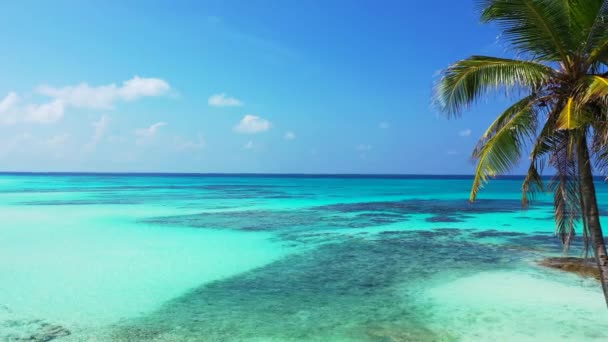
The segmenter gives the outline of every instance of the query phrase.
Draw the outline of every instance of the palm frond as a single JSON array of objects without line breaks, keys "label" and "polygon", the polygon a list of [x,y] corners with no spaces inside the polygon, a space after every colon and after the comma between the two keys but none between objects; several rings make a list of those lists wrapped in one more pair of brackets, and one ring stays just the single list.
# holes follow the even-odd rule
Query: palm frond
[{"label": "palm frond", "polygon": [[577,105],[573,97],[568,97],[566,104],[560,113],[557,119],[556,125],[556,129],[561,130],[574,130],[579,128],[589,122],[589,117],[584,109]]},{"label": "palm frond", "polygon": [[525,209],[532,197],[538,192],[545,190],[540,177],[540,173],[554,151],[558,150],[561,143],[566,137],[568,131],[555,130],[556,123],[562,110],[564,101],[557,101],[559,102],[546,107],[547,117],[540,132],[537,137],[530,154],[531,163],[527,174],[522,185],[522,203]]},{"label": "palm frond", "polygon": [[479,141],[473,153],[473,158],[478,160],[470,196],[470,202],[475,200],[479,190],[488,180],[488,178],[505,173],[513,167],[519,160],[525,143],[532,139],[536,130],[537,118],[537,114],[534,107],[536,100],[532,95],[519,101],[500,115],[490,127],[490,128]]},{"label": "palm frond", "polygon": [[553,76],[555,72],[551,67],[538,63],[527,61],[481,56],[473,56],[467,59],[456,62],[444,71],[441,79],[435,90],[435,103],[440,110],[449,114],[458,114],[465,108],[487,93],[502,89],[506,92],[515,89],[524,89],[530,91],[537,89]]},{"label": "palm frond", "polygon": [[550,187],[554,194],[555,221],[556,223],[556,235],[559,236],[564,246],[564,250],[568,249],[576,232],[576,225],[581,216],[580,197],[580,190],[578,181],[576,163],[576,154],[573,153],[572,146],[574,142],[572,133],[567,132],[552,156],[549,163],[556,169],[556,175],[551,183]]},{"label": "palm frond", "polygon": [[590,149],[594,163],[595,169],[602,175],[608,179],[608,121],[603,120],[594,123]]},{"label": "palm frond", "polygon": [[569,34],[573,41],[582,43],[582,51],[584,52],[589,51],[590,47],[593,45],[594,39],[601,28],[599,18],[600,9],[604,1],[605,0],[559,0],[564,7],[568,17],[569,29]]},{"label": "palm frond", "polygon": [[[608,53],[608,0],[603,0],[596,12],[596,16],[587,38],[584,52],[588,53],[589,57],[586,66],[587,68],[603,58],[605,58]],[[597,1],[589,1],[590,3],[580,8],[585,8],[590,11],[594,9],[597,5]]]},{"label": "palm frond", "polygon": [[584,105],[594,101],[597,101],[603,104],[604,106],[608,104],[608,78],[596,75],[590,75],[582,79],[578,87],[578,91],[579,95],[577,101],[579,103]]},{"label": "palm frond", "polygon": [[544,192],[544,185],[541,174],[543,165],[541,161],[537,159],[533,159],[531,162],[522,185],[522,205],[524,209],[528,208],[530,200],[538,192]]},{"label": "palm frond", "polygon": [[478,3],[482,10],[482,22],[496,22],[503,31],[502,37],[512,45],[516,50],[532,54],[534,58],[546,61],[556,61],[567,62],[572,51],[576,49],[575,43],[570,38],[568,33],[569,25],[569,18],[564,4],[560,1],[544,0],[482,0]]},{"label": "palm frond", "polygon": [[582,24],[578,26],[581,30],[580,34],[586,34],[585,44],[586,52],[602,34],[604,22],[604,17],[608,10],[608,2],[605,0],[564,0],[572,13],[571,17],[576,18],[577,21]]},{"label": "palm frond", "polygon": [[546,163],[548,155],[555,150],[563,136],[562,132],[556,132],[554,128],[558,116],[554,114],[559,111],[559,105],[552,107],[548,115],[547,119],[534,144],[530,156],[530,164],[526,176],[522,185],[522,207],[527,208],[530,200],[534,197],[535,193],[544,191],[544,185],[540,174]]}]

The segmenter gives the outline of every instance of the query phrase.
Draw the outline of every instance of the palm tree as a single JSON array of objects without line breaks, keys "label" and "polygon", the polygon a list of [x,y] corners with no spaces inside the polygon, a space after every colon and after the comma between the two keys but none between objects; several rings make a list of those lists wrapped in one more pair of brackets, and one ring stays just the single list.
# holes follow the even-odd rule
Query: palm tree
[{"label": "palm tree", "polygon": [[458,116],[468,107],[489,93],[496,92],[518,100],[496,118],[478,142],[473,152],[473,158],[478,161],[469,201],[474,201],[480,189],[490,178],[507,172],[518,163],[524,151],[530,151],[530,165],[522,186],[523,205],[527,206],[534,193],[545,189],[540,175],[544,166],[551,166],[557,174],[548,185],[554,196],[556,231],[567,249],[577,226],[581,222],[585,246],[592,246],[599,271],[605,298],[608,306],[608,257],[599,217],[599,212],[593,180],[593,169],[605,175],[608,170],[608,0],[482,0],[478,2],[481,12],[481,20],[485,23],[496,23],[502,31],[501,37],[514,52],[515,59],[475,56],[456,62],[443,71],[442,77],[435,90],[435,100],[439,108],[450,117]]}]

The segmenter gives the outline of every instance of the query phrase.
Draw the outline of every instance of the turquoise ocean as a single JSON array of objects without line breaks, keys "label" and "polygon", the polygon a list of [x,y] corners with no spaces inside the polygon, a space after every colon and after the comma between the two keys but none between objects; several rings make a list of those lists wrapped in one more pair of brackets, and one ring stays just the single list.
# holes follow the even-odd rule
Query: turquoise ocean
[{"label": "turquoise ocean", "polygon": [[[528,210],[521,210],[521,177],[503,178],[492,181],[482,192],[478,202],[470,206],[467,200],[472,178],[462,176],[335,176],[60,174],[0,174],[0,341],[379,341],[608,341],[608,315],[598,281],[538,266],[536,262],[546,257],[563,255],[560,243],[554,232],[552,196],[539,194]],[[597,181],[600,209],[608,206],[608,185]],[[581,249],[578,239],[569,254],[580,257]]]}]

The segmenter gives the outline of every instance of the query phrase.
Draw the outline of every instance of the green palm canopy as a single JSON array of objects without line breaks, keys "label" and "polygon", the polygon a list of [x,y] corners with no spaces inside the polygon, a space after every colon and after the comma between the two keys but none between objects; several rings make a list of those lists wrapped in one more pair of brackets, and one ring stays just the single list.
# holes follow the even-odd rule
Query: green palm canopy
[{"label": "green palm canopy", "polygon": [[608,1],[591,0],[478,0],[482,22],[496,24],[502,31],[501,37],[517,58],[513,59],[482,56],[473,56],[455,63],[443,71],[441,80],[436,87],[434,99],[439,109],[451,117],[457,117],[470,106],[491,93],[498,93],[514,99],[514,103],[496,118],[480,139],[473,152],[473,157],[477,162],[470,200],[474,201],[483,185],[492,177],[508,172],[526,156],[530,164],[522,188],[524,206],[528,205],[529,198],[534,192],[545,189],[540,174],[545,166],[551,166],[556,175],[549,185],[554,194],[556,230],[567,248],[572,240],[578,221],[581,225],[586,244],[591,242],[602,276],[602,284],[608,305],[608,258],[600,225],[594,186],[591,161],[595,161],[595,170],[605,176],[608,167]]}]

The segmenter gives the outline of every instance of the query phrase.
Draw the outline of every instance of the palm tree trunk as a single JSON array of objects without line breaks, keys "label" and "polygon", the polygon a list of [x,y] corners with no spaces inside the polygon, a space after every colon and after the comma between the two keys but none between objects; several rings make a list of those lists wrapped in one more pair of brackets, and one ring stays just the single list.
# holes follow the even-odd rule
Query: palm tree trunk
[{"label": "palm tree trunk", "polygon": [[578,151],[578,157],[579,179],[581,190],[581,196],[583,212],[583,219],[586,223],[590,233],[595,257],[600,273],[600,279],[602,286],[605,299],[608,307],[608,257],[604,238],[599,219],[599,213],[595,189],[587,144],[584,134],[579,140],[577,145]]}]

